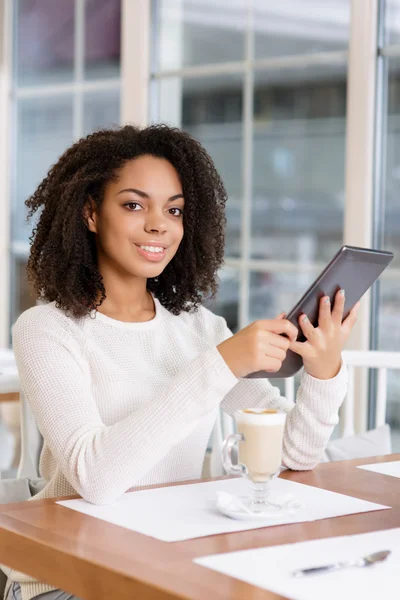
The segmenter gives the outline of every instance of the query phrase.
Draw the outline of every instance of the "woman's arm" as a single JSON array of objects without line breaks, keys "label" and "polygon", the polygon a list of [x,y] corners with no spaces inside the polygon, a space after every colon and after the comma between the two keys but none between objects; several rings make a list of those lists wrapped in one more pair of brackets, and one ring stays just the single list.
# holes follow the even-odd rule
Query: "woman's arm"
[{"label": "woman's arm", "polygon": [[96,504],[112,503],[140,479],[176,444],[190,434],[200,418],[216,408],[237,381],[224,362],[216,348],[212,348],[196,358],[151,402],[115,424],[107,426],[103,423],[91,391],[89,371],[76,340],[69,331],[61,331],[37,317],[24,313],[17,322],[13,332],[14,349],[23,391],[32,409],[42,435],[64,475],[74,489],[85,499]]},{"label": "woman's arm", "polygon": [[261,407],[274,408],[288,412],[283,443],[283,464],[289,468],[296,470],[306,470],[313,469],[320,460],[334,428],[338,421],[338,410],[345,397],[347,388],[347,369],[343,364],[340,372],[331,380],[317,380],[303,371],[300,385],[297,395],[296,404],[281,396],[278,388],[271,385],[267,379],[241,379],[233,389],[226,395],[220,407],[233,417],[234,411],[242,408]]},{"label": "woman's arm", "polygon": [[[233,416],[235,411],[239,409],[257,407],[265,407],[283,410],[288,413],[287,418],[283,444],[283,459],[285,466],[297,470],[306,470],[314,468],[320,460],[334,428],[338,421],[338,410],[345,397],[347,389],[347,370],[343,363],[340,371],[333,379],[321,380],[315,378],[303,371],[301,382],[297,395],[296,404],[281,396],[279,388],[275,387],[266,379],[239,379],[237,384],[225,397],[221,405],[224,411]],[[233,336],[224,319],[220,317],[214,317],[213,323],[216,334],[217,344]]]}]

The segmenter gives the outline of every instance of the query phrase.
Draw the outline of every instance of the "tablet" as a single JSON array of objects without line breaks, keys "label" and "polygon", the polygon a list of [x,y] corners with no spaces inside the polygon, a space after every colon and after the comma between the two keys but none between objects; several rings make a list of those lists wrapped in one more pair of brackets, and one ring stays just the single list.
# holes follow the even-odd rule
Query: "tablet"
[{"label": "tablet", "polygon": [[[351,309],[361,298],[378,278],[392,260],[394,255],[390,252],[349,246],[345,245],[341,248],[291,311],[286,318],[299,329],[298,341],[304,342],[305,338],[300,328],[298,321],[301,314],[306,314],[314,326],[318,325],[319,300],[326,295],[330,297],[333,307],[334,297],[339,288],[345,290],[344,320]],[[280,370],[273,373],[262,371],[249,374],[246,378],[283,378],[290,377],[299,371],[303,364],[301,356],[289,350]]]}]

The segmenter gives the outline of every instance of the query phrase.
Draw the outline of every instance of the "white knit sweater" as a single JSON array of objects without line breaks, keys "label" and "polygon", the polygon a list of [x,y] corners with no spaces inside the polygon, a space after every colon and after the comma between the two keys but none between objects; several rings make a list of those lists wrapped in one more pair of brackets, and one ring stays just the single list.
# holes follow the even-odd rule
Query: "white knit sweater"
[{"label": "white knit sweater", "polygon": [[[139,486],[200,478],[208,441],[220,406],[231,415],[239,408],[268,406],[289,412],[284,438],[283,460],[286,466],[295,469],[311,469],[317,464],[338,419],[338,409],[345,396],[347,380],[345,367],[333,380],[320,381],[304,373],[295,406],[280,395],[280,391],[266,380],[237,380],[215,347],[231,334],[224,320],[203,307],[196,312],[173,316],[155,299],[156,314],[152,321],[137,323],[127,323],[114,320],[100,313],[81,319],[69,317],[52,303],[30,309],[19,318],[14,329],[14,350],[24,393],[31,406],[44,440],[40,463],[41,474],[48,483],[35,499],[73,494],[77,493],[89,502],[101,504],[112,503],[129,489]],[[21,584],[22,600],[27,600],[52,588],[19,573],[7,573]]]}]

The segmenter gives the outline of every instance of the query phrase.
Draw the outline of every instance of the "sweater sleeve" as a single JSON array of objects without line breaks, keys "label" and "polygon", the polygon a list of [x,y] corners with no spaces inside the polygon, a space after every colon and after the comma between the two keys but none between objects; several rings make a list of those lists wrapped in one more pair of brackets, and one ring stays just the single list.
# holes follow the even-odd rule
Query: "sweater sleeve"
[{"label": "sweater sleeve", "polygon": [[59,467],[70,484],[84,499],[95,504],[110,504],[130,488],[143,476],[176,444],[190,434],[202,417],[215,409],[237,381],[214,346],[189,363],[183,372],[177,375],[158,397],[119,422],[108,426],[103,423],[91,391],[89,371],[76,337],[67,328],[61,330],[52,324],[41,323],[39,318],[32,319],[28,311],[19,318],[14,328],[13,337],[14,350],[21,381],[21,387],[31,407],[40,430]]},{"label": "sweater sleeve", "polygon": [[[320,460],[334,428],[338,421],[338,411],[345,397],[347,389],[347,369],[343,363],[341,369],[337,376],[329,380],[318,380],[311,376],[303,370],[301,380],[301,384],[297,393],[296,404],[281,396],[279,389],[271,384],[267,379],[240,379],[236,385],[227,394],[221,404],[221,408],[232,417],[237,409],[260,407],[273,408],[287,412],[287,416],[283,444],[283,461],[285,466],[294,470],[306,470],[313,469]],[[227,326],[225,320],[218,317],[215,327],[218,332],[217,337],[217,344],[230,337],[232,333]]]},{"label": "sweater sleeve", "polygon": [[309,375],[303,370],[300,386],[298,390],[295,404],[282,397],[278,388],[274,386],[266,379],[241,379],[237,384],[225,397],[221,405],[224,411],[233,416],[235,410],[242,408],[264,407],[273,408],[287,412],[287,416],[283,442],[283,462],[286,467],[295,470],[306,470],[313,469],[319,462],[335,426],[338,422],[338,410],[345,397],[347,388],[347,369],[343,363],[341,369],[335,378],[328,380],[318,380]]}]

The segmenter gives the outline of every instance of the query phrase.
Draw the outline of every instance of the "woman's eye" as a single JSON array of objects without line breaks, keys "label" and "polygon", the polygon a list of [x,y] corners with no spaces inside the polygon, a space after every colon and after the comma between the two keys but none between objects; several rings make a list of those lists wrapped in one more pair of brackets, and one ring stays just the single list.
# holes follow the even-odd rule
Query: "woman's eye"
[{"label": "woman's eye", "polygon": [[142,208],[139,203],[134,202],[130,202],[123,205],[129,209],[129,210],[134,211],[135,211]]},{"label": "woman's eye", "polygon": [[[183,210],[179,208],[172,208],[168,211],[175,216],[179,216],[183,215]],[[176,211],[178,212],[173,212]]]}]

